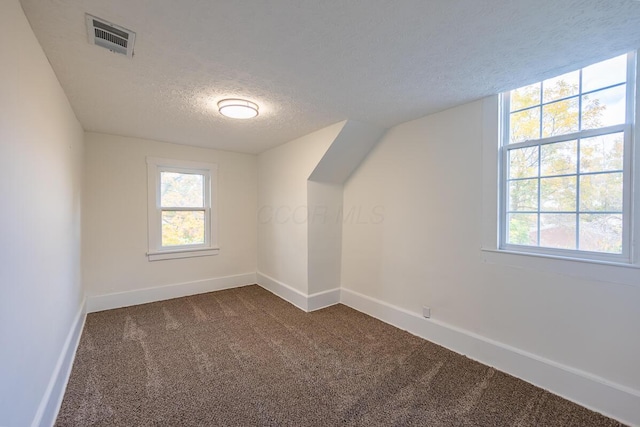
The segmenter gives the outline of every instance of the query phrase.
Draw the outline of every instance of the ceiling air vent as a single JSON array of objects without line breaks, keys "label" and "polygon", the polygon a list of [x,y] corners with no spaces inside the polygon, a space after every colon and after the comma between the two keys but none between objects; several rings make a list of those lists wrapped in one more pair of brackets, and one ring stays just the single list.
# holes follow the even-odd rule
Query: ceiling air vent
[{"label": "ceiling air vent", "polygon": [[131,58],[133,55],[133,50],[136,34],[132,31],[91,15],[86,14],[86,18],[89,43],[103,47],[113,52],[125,55]]}]

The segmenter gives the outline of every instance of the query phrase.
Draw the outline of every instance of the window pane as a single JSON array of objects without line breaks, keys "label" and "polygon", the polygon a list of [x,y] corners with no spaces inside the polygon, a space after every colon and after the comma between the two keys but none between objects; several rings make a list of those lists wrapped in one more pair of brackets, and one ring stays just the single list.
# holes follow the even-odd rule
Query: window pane
[{"label": "window pane", "polygon": [[579,104],[578,97],[566,100],[557,102],[542,106],[543,110],[542,127],[543,125],[542,137],[547,137],[566,134],[578,131]]},{"label": "window pane", "polygon": [[[622,223],[628,224],[628,218],[624,217],[623,206],[630,196],[630,189],[623,183],[624,169],[629,164],[628,151],[631,145],[625,124],[632,100],[627,97],[628,90],[635,87],[632,81],[627,81],[628,55],[621,56],[508,92],[509,107],[505,113],[509,115],[504,126],[508,140],[501,148],[505,170],[501,170],[503,209],[500,216],[504,243],[509,244],[613,253],[621,253],[623,239],[628,245],[630,237],[622,234]],[[612,126],[616,132],[593,137],[596,133],[611,132]]]},{"label": "window pane", "polygon": [[622,253],[622,214],[580,214],[579,250],[613,253]]},{"label": "window pane", "polygon": [[537,214],[508,214],[507,243],[512,244],[537,246]]},{"label": "window pane", "polygon": [[538,179],[526,179],[524,180],[510,181],[509,185],[508,197],[509,211],[538,211]]},{"label": "window pane", "polygon": [[591,129],[615,125],[624,123],[626,119],[626,84],[608,89],[591,93],[583,96],[582,129]]},{"label": "window pane", "polygon": [[172,246],[201,244],[205,243],[205,211],[162,211],[162,246]]},{"label": "window pane", "polygon": [[512,143],[536,139],[540,139],[540,111],[539,107],[534,108],[515,113],[510,114],[510,142]]},{"label": "window pane", "polygon": [[616,133],[589,138],[581,139],[580,144],[580,168],[581,172],[596,172],[614,170],[623,170],[623,161],[624,145],[623,143],[624,133]]},{"label": "window pane", "polygon": [[623,201],[623,180],[622,173],[605,173],[607,174],[587,175],[580,176],[580,211],[606,211],[621,212]]},{"label": "window pane", "polygon": [[553,248],[572,249],[576,249],[576,214],[540,214],[540,246]]},{"label": "window pane", "polygon": [[575,71],[554,78],[543,81],[543,101],[545,103],[575,95],[577,95],[579,91],[579,79],[580,75],[579,71]]},{"label": "window pane", "polygon": [[542,211],[575,211],[576,207],[576,176],[568,176],[570,177],[544,178],[541,179],[541,198],[540,202]]},{"label": "window pane", "polygon": [[540,83],[536,83],[531,85],[523,87],[513,90],[510,94],[510,110],[514,111],[540,104],[540,92],[541,88]]},{"label": "window pane", "polygon": [[626,55],[621,55],[621,56],[589,66],[583,69],[583,73],[582,92],[586,92],[598,89],[620,83],[626,82],[627,59]]},{"label": "window pane", "polygon": [[571,174],[575,174],[577,170],[577,140],[548,144],[541,146],[541,176]]},{"label": "window pane", "polygon": [[526,148],[510,150],[509,153],[509,178],[524,178],[538,176],[538,147],[526,147]]},{"label": "window pane", "polygon": [[161,172],[161,207],[204,207],[204,176],[200,174],[191,174],[168,172]]}]

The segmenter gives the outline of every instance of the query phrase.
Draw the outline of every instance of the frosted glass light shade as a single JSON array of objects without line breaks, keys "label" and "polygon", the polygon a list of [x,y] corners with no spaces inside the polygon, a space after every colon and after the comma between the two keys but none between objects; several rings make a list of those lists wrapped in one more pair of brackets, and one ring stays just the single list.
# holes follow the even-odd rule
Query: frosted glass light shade
[{"label": "frosted glass light shade", "polygon": [[248,119],[256,117],[259,109],[258,105],[250,101],[241,99],[225,99],[218,102],[218,109],[221,114],[227,117],[237,119]]}]

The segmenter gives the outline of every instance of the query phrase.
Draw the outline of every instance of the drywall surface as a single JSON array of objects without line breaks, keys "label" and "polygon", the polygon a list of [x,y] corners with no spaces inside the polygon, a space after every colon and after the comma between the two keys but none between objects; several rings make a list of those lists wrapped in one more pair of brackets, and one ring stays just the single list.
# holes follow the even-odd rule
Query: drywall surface
[{"label": "drywall surface", "polygon": [[[482,210],[484,185],[494,186],[495,182],[482,182],[483,101],[478,101],[397,126],[389,131],[347,183],[344,190],[345,220],[343,226],[342,287],[416,313],[421,313],[423,305],[430,306],[433,319],[636,390],[640,390],[640,335],[637,328],[640,323],[640,272],[625,269],[638,277],[636,284],[580,277],[581,263],[576,263],[574,269],[561,273],[552,269],[553,260],[540,260],[536,269],[512,263],[508,256],[489,255],[481,250],[483,230]],[[353,220],[347,220],[347,212],[353,212]],[[376,210],[381,216],[371,216]]]},{"label": "drywall surface", "polygon": [[374,125],[351,120],[347,120],[340,132],[335,139],[309,177],[310,181],[322,182],[337,185],[343,185],[383,135],[385,129],[381,127]]},{"label": "drywall surface", "polygon": [[29,25],[17,0],[0,1],[0,27],[4,29],[0,44],[2,63],[0,70],[0,198],[2,206],[0,210],[0,426],[27,426],[33,422],[41,402],[45,397],[50,380],[57,373],[56,365],[83,300],[80,278],[80,232],[83,131],[70,106],[67,99]]},{"label": "drywall surface", "polygon": [[308,219],[311,214],[308,207],[307,180],[320,160],[343,127],[345,122],[340,122],[262,153],[258,157],[258,271],[288,286],[306,294],[308,290]]},{"label": "drywall surface", "polygon": [[[256,272],[256,222],[255,218],[257,195],[256,156],[97,133],[85,133],[85,188],[83,234],[83,279],[88,297],[192,282]],[[146,160],[147,156],[183,160],[216,163],[218,167],[218,226],[220,253],[214,256],[166,260],[149,262],[146,255],[148,249],[147,230],[147,167]]]},{"label": "drywall surface", "polygon": [[328,290],[340,288],[342,233],[342,214],[343,186],[319,182],[308,181],[307,187],[308,191],[308,204],[310,214],[308,220],[308,294],[311,295]]}]

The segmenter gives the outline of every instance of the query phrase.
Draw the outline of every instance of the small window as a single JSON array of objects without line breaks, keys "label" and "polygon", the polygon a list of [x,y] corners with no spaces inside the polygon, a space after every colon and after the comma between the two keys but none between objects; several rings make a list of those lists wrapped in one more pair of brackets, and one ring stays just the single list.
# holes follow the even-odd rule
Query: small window
[{"label": "small window", "polygon": [[217,165],[211,164],[190,162],[153,158],[147,158],[148,174],[148,197],[149,247],[148,257],[150,261],[167,259],[214,255],[218,253],[216,239],[215,204],[211,201],[215,188]]},{"label": "small window", "polygon": [[631,228],[631,172],[632,132],[635,110],[635,54],[620,56],[568,73],[507,92],[502,95],[502,120],[500,216],[500,245],[502,249],[590,259],[630,262]]}]

